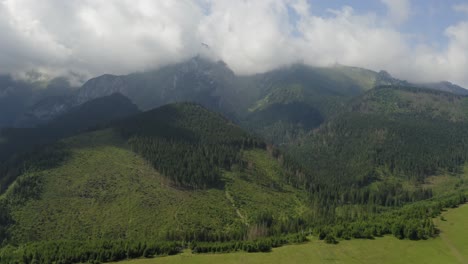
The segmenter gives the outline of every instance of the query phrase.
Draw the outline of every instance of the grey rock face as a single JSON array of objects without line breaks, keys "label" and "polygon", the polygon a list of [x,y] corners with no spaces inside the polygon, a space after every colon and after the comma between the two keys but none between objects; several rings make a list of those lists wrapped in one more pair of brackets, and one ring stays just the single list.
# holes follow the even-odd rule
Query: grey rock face
[{"label": "grey rock face", "polygon": [[128,86],[124,76],[118,76],[107,74],[96,78],[94,78],[85,83],[77,92],[74,96],[75,100],[73,101],[77,104],[81,104],[88,101],[101,97],[110,95],[116,93],[120,93],[127,96]]}]

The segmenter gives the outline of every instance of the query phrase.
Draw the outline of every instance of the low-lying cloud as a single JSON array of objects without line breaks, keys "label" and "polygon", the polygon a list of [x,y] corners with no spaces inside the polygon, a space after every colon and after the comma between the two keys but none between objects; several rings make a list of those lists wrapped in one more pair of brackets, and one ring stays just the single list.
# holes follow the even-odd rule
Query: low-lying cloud
[{"label": "low-lying cloud", "polygon": [[[348,5],[321,16],[314,12],[314,6],[303,0],[248,0],[242,1],[220,0],[117,0],[113,1],[101,0],[2,0],[0,6],[0,73],[12,73],[18,75],[34,70],[45,73],[51,76],[77,74],[89,77],[105,73],[122,74],[154,68],[184,60],[205,51],[204,43],[210,47],[210,56],[224,60],[237,74],[251,74],[265,71],[296,62],[303,62],[310,65],[327,66],[337,63],[368,68],[376,70],[385,69],[400,78],[412,81],[431,81],[448,80],[468,87],[468,12],[466,19],[446,28],[444,35],[447,40],[446,48],[435,48],[429,43],[413,43],[414,39],[400,32],[399,28],[411,14],[411,3],[407,0],[392,1],[382,0],[381,4],[387,6],[388,12],[386,18],[373,13],[359,13]],[[453,8],[462,13],[467,10],[462,4]]]}]

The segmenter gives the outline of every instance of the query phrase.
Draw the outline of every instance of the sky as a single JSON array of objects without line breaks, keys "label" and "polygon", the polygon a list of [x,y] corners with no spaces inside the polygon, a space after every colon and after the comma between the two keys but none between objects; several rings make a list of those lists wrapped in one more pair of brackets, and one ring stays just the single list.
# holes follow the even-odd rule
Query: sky
[{"label": "sky", "polygon": [[378,71],[385,70],[398,78],[416,82],[448,81],[468,87],[468,0],[235,0],[0,0],[0,74],[11,74],[19,78],[31,76],[30,72],[37,72],[48,78],[63,76],[75,78],[79,81],[106,73],[123,74],[157,68],[188,59],[199,54],[218,60],[223,60],[236,74],[250,74],[263,72],[287,65],[299,62],[315,66],[329,66],[337,64],[362,67]]}]

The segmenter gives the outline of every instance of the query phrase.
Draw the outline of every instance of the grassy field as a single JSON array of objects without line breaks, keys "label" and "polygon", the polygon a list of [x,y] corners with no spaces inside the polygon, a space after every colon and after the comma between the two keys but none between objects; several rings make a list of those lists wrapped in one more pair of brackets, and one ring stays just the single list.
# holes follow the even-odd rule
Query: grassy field
[{"label": "grassy field", "polygon": [[456,209],[449,210],[443,214],[446,222],[438,218],[434,220],[441,231],[440,237],[423,241],[399,240],[393,237],[385,237],[372,240],[357,240],[343,241],[336,245],[329,245],[314,239],[305,244],[286,246],[274,249],[271,253],[246,253],[214,254],[194,255],[189,252],[185,252],[179,255],[152,259],[142,259],[124,262],[126,264],[170,264],[187,263],[191,264],[204,263],[250,263],[254,264],[273,263],[390,263],[432,263],[436,264],[443,263],[468,263],[468,217],[468,204]]}]

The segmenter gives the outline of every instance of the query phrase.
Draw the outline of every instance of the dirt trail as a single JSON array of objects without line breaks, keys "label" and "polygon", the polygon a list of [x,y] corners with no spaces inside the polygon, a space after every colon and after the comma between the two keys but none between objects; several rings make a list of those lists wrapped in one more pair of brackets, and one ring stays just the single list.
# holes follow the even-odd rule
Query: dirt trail
[{"label": "dirt trail", "polygon": [[247,221],[246,219],[237,207],[236,207],[234,199],[232,197],[227,189],[225,191],[225,195],[228,200],[229,200],[231,204],[235,209],[237,214],[240,218],[244,224],[244,225],[249,226]]}]

